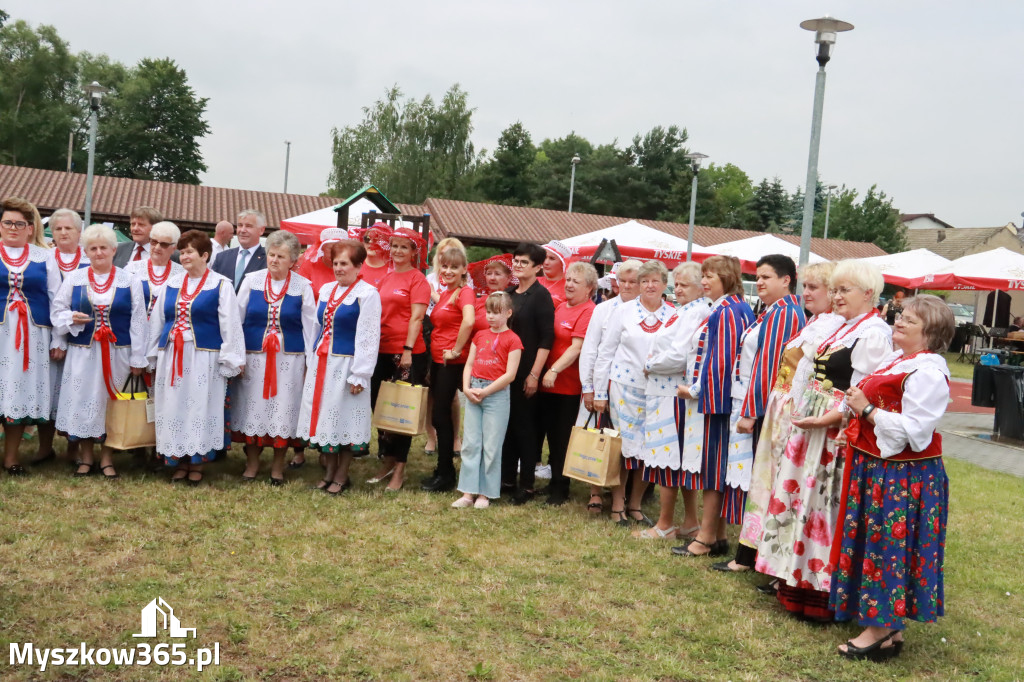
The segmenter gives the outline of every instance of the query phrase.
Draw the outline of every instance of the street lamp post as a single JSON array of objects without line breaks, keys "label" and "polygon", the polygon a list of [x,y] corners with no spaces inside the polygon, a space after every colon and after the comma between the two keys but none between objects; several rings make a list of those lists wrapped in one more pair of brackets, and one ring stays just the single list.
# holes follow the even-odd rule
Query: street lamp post
[{"label": "street lamp post", "polygon": [[826,77],[825,67],[830,59],[832,47],[836,40],[837,33],[851,30],[855,27],[849,23],[826,16],[825,17],[801,22],[800,28],[815,32],[815,41],[818,45],[818,52],[816,57],[819,67],[816,75],[810,144],[804,201],[799,264],[804,266],[809,260],[810,246],[813,222],[815,193],[817,182],[817,170]]},{"label": "street lamp post", "polygon": [[98,111],[103,95],[110,90],[102,86],[98,82],[94,81],[83,88],[89,100],[90,113],[86,194],[84,211],[86,227],[91,224],[93,195],[94,163],[95,150],[98,122]]},{"label": "street lamp post", "polygon": [[832,194],[832,191],[837,188],[837,185],[828,185],[828,193],[826,207],[826,211],[824,227],[824,231],[823,238],[827,240],[828,236],[828,232],[830,212],[830,206]]},{"label": "street lamp post", "polygon": [[698,174],[702,160],[709,157],[704,154],[695,152],[686,154],[683,157],[691,162],[693,176],[691,186],[691,193],[689,219],[688,234],[687,262],[692,262],[692,251],[694,235],[695,209],[696,205],[698,181]]},{"label": "street lamp post", "polygon": [[283,193],[287,193],[288,180],[289,170],[290,152],[290,148],[291,142],[287,140],[285,141],[286,147],[286,159],[284,179],[284,186]]},{"label": "street lamp post", "polygon": [[577,153],[576,153],[571,160],[571,180],[569,197],[568,212],[572,214],[573,206],[573,201],[575,178],[576,165],[579,164],[581,160]]}]

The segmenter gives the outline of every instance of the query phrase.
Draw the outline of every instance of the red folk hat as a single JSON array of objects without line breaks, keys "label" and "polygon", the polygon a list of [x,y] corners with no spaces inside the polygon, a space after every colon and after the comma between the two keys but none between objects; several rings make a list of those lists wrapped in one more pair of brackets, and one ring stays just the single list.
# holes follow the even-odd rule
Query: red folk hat
[{"label": "red folk hat", "polygon": [[512,254],[499,254],[490,258],[469,264],[468,271],[473,282],[474,290],[478,292],[487,292],[486,279],[486,270],[492,264],[499,263],[509,270],[510,276],[510,285],[519,286],[519,279],[512,274]]},{"label": "red folk hat", "polygon": [[426,242],[418,232],[409,228],[403,227],[399,227],[392,232],[391,237],[398,237],[408,239],[413,243],[416,251],[416,267],[421,270],[427,267],[427,255],[428,248]]}]

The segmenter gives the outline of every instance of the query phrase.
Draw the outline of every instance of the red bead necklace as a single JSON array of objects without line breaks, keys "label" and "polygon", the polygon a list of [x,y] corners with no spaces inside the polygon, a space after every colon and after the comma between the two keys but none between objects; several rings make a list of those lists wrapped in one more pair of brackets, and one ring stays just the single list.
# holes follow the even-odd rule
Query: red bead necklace
[{"label": "red bead necklace", "polygon": [[179,296],[179,301],[186,303],[191,302],[201,291],[208,277],[210,270],[206,269],[197,286],[190,295],[187,291],[188,276],[187,272],[182,282],[182,285]]},{"label": "red bead necklace", "polygon": [[61,252],[58,248],[55,252],[56,261],[60,270],[65,273],[69,273],[74,270],[77,269],[81,260],[82,252],[80,247],[77,247],[75,256],[70,262],[66,263],[62,260]]},{"label": "red bead necklace", "polygon": [[8,255],[8,253],[4,245],[0,243],[0,257],[7,266],[17,268],[23,266],[28,261],[29,253],[29,248],[27,244],[23,249],[23,252],[21,256],[15,259]]},{"label": "red bead necklace", "polygon": [[90,287],[95,294],[104,294],[111,288],[115,280],[116,266],[111,268],[108,279],[105,284],[101,285],[97,284],[93,268],[90,266],[88,269],[88,278],[90,285]]},{"label": "red bead necklace", "polygon": [[[290,283],[291,271],[289,271],[284,281],[284,284],[280,293],[275,295],[272,288],[272,277],[268,271],[268,273],[265,281],[264,292],[265,301],[270,305],[272,305],[283,299],[289,287]],[[332,296],[333,298],[334,291],[332,291]]]},{"label": "red bead necklace", "polygon": [[148,259],[147,264],[148,274],[148,278],[151,284],[155,286],[159,286],[164,284],[168,278],[172,269],[169,261],[166,265],[163,275],[157,276],[155,273],[152,259]]}]

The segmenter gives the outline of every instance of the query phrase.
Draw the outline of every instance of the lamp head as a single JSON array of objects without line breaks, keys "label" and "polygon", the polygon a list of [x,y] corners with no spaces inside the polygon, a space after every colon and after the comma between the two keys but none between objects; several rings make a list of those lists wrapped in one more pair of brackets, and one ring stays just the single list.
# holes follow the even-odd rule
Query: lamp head
[{"label": "lamp head", "polygon": [[579,154],[574,154],[574,155],[571,160],[571,164],[574,166],[581,162],[581,158],[577,155]]},{"label": "lamp head", "polygon": [[827,16],[821,18],[802,21],[800,27],[804,29],[815,32],[815,41],[819,47],[816,59],[822,68],[829,61],[832,47],[836,40],[837,33],[851,30],[855,27],[847,22]]},{"label": "lamp head", "polygon": [[710,158],[706,155],[701,153],[694,152],[683,155],[685,156],[683,157],[690,161],[694,173],[698,173],[703,159]]},{"label": "lamp head", "polygon": [[100,102],[104,94],[109,92],[109,88],[102,86],[94,80],[93,82],[83,87],[83,89],[90,101],[90,108],[93,110],[98,110]]}]

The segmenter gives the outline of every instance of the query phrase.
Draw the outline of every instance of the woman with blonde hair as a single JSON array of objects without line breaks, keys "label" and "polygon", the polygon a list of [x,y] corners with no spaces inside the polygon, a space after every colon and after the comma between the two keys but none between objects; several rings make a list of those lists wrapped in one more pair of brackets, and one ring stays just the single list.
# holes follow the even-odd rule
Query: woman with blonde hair
[{"label": "woman with blonde hair", "polygon": [[65,358],[59,339],[52,333],[50,309],[60,285],[60,273],[47,248],[41,246],[42,223],[36,206],[21,198],[11,197],[0,203],[0,316],[0,356],[6,360],[0,366],[0,415],[5,437],[3,466],[11,476],[23,475],[27,472],[20,463],[18,450],[27,424],[45,425],[51,418],[52,384],[50,362]]},{"label": "woman with blonde hair", "polygon": [[881,366],[891,352],[891,331],[876,308],[883,281],[880,271],[864,261],[844,260],[837,265],[830,278],[833,307],[843,323],[821,340],[812,343],[813,373],[801,395],[794,394],[796,415],[790,420],[793,428],[786,443],[774,492],[766,507],[755,569],[779,579],[777,597],[785,609],[804,619],[830,623],[834,619],[828,603],[832,574],[830,555],[838,520],[845,460],[839,441],[844,415],[845,391]]}]

